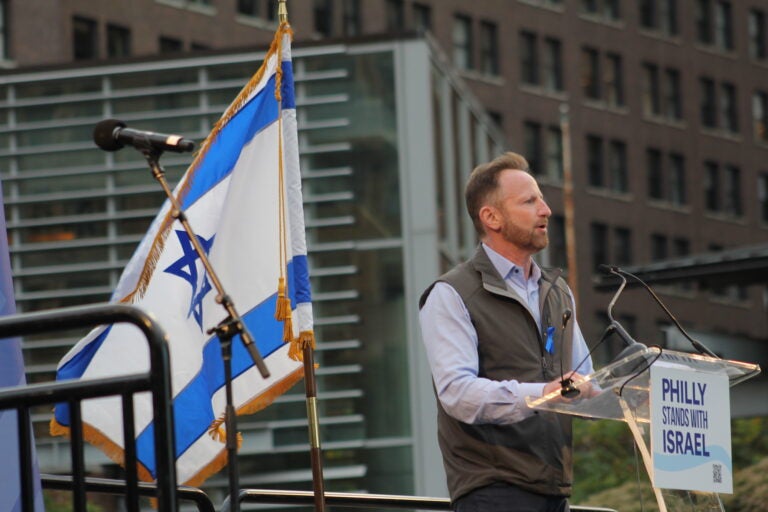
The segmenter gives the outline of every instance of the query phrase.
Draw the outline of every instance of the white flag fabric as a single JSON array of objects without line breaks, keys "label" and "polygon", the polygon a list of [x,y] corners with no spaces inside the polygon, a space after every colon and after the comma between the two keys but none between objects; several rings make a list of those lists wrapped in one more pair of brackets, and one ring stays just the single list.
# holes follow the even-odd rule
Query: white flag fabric
[{"label": "white flag fabric", "polygon": [[[238,414],[253,412],[266,406],[303,376],[302,363],[289,356],[289,343],[283,343],[284,323],[275,318],[279,277],[285,277],[292,311],[290,331],[306,336],[313,329],[301,193],[297,133],[290,48],[291,32],[286,22],[280,28],[262,66],[217,123],[175,192],[199,241],[249,329],[272,376],[263,380],[238,336],[233,343],[233,394]],[[224,372],[219,339],[206,333],[228,315],[215,300],[216,293],[182,225],[172,218],[166,202],[125,269],[112,300],[136,305],[151,313],[167,333],[170,351],[178,481],[188,485],[197,485],[227,464],[222,421],[225,406]],[[131,325],[117,324],[97,328],[77,344],[59,363],[57,379],[85,379],[148,371],[148,353],[139,331]],[[119,397],[86,401],[82,406],[87,440],[100,448],[114,460],[122,464],[123,442]],[[155,480],[151,398],[145,393],[135,398],[137,443],[140,478]],[[62,436],[69,428],[67,405],[57,405],[51,433]],[[281,238],[285,240],[281,258]]]}]

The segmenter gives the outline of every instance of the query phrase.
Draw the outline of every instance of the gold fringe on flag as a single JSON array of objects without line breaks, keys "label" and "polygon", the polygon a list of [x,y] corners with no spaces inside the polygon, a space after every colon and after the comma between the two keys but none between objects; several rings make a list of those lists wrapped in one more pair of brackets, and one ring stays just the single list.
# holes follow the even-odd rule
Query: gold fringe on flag
[{"label": "gold fringe on flag", "polygon": [[298,337],[292,340],[288,355],[292,359],[298,361],[304,361],[303,354],[304,349],[309,348],[313,350],[316,348],[315,337],[313,331],[301,331]]},{"label": "gold fringe on flag", "polygon": [[[226,443],[226,412],[213,421],[209,428],[208,434],[213,439],[221,443]],[[238,449],[241,447],[243,438],[241,433],[237,432],[237,445]]]},{"label": "gold fringe on flag", "polygon": [[[275,316],[275,319],[279,321],[285,321],[290,317],[291,309],[291,305],[290,298],[286,296],[287,293],[286,278],[281,276],[278,282],[278,292]],[[291,339],[289,337],[286,341]]]}]

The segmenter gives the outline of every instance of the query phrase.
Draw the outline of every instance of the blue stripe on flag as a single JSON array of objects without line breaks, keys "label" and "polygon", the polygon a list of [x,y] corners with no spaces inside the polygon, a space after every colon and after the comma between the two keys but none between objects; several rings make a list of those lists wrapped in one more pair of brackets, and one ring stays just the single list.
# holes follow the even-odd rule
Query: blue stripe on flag
[{"label": "blue stripe on flag", "polygon": [[[174,399],[173,404],[175,423],[176,445],[176,459],[202,436],[206,434],[209,427],[215,418],[210,407],[200,407],[200,404],[210,404],[210,397],[225,385],[224,372],[220,343],[217,337],[212,337],[206,344],[203,350],[203,365],[201,370]],[[282,346],[283,323],[274,319],[277,297],[277,292],[242,316],[256,343],[259,352],[264,360]],[[137,437],[137,455],[139,460],[155,478],[155,471],[153,421]],[[233,344],[232,371],[234,379],[253,366],[249,355],[238,335]],[[288,289],[293,291],[293,264],[289,261],[288,272]],[[290,293],[293,306],[297,303],[295,293]]]},{"label": "blue stripe on flag", "polygon": [[293,260],[293,266],[294,270],[292,275],[295,279],[295,283],[292,288],[296,292],[295,303],[307,303],[311,302],[311,293],[307,255],[294,255]]},{"label": "blue stripe on flag", "polygon": [[[193,176],[190,189],[184,198],[182,208],[186,209],[231,173],[241,153],[243,147],[258,133],[276,121],[278,117],[278,107],[274,96],[275,86],[274,74],[268,81],[265,87],[260,91],[229,120],[216,137],[201,161]],[[282,63],[284,76],[283,81],[283,108],[295,108],[295,104],[292,81],[293,75],[290,60]],[[286,77],[290,77],[290,84],[286,83]]]},{"label": "blue stripe on flag", "polygon": [[[66,363],[57,370],[56,380],[64,380],[80,378],[86,370],[92,359],[107,337],[112,328],[111,324],[104,331]],[[57,422],[64,426],[69,426],[69,409],[67,403],[58,403],[55,408],[55,417]]]},{"label": "blue stripe on flag", "polygon": [[282,109],[295,109],[294,79],[292,65],[292,61],[284,61],[282,64],[283,74],[281,90],[282,104]]}]

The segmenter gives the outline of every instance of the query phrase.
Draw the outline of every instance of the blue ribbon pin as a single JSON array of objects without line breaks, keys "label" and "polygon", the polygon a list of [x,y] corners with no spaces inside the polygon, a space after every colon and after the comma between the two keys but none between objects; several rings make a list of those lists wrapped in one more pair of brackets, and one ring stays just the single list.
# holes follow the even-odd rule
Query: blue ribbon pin
[{"label": "blue ribbon pin", "polygon": [[554,336],[555,328],[551,326],[546,329],[546,340],[545,349],[550,355],[553,354],[555,349],[554,344]]}]

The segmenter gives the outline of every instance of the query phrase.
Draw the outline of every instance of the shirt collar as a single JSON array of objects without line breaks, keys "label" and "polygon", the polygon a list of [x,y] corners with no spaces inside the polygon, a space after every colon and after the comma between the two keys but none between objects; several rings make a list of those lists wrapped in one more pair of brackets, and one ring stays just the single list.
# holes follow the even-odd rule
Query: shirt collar
[{"label": "shirt collar", "polygon": [[[503,279],[508,279],[515,269],[519,269],[520,273],[519,281],[524,281],[524,269],[509,260],[495,251],[486,244],[482,242],[482,246],[494,267]],[[533,259],[532,262],[531,274],[529,277],[529,281],[539,282],[541,275],[541,269]]]}]

